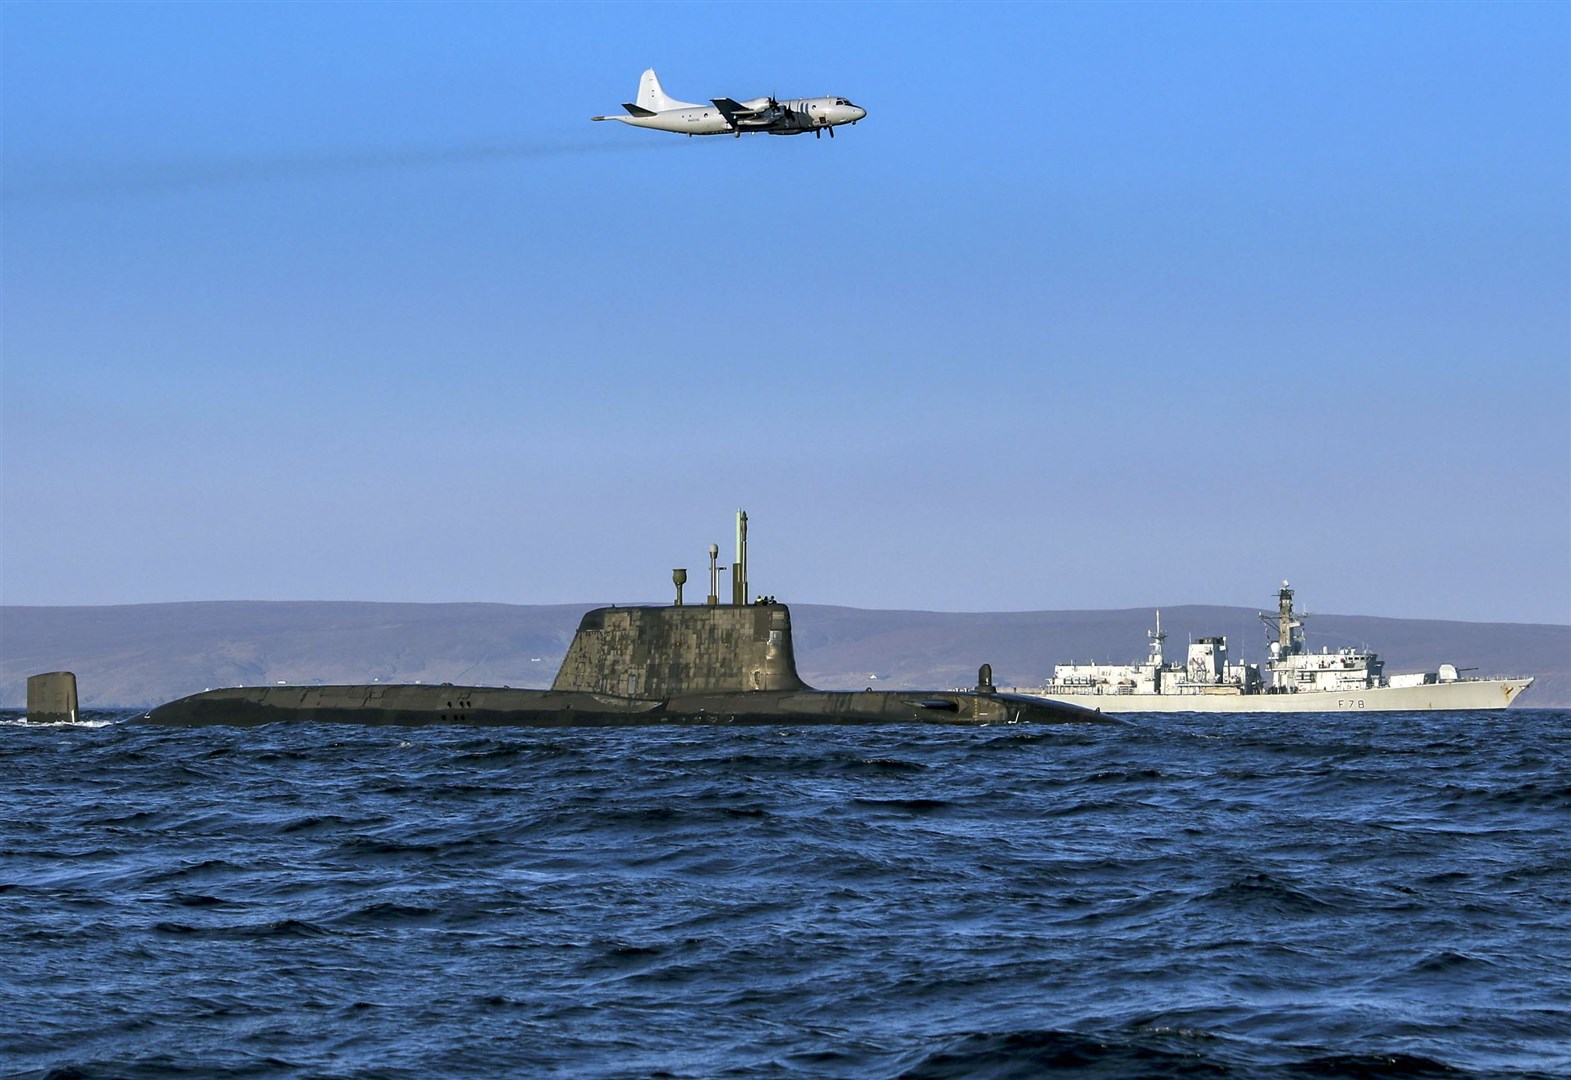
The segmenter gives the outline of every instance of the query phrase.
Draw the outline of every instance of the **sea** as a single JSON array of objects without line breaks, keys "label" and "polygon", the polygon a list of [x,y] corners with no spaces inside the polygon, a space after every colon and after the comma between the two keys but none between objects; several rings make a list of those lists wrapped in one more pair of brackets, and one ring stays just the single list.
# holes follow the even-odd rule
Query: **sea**
[{"label": "sea", "polygon": [[282,724],[250,729],[142,727],[126,712],[88,713],[86,725],[37,725],[0,713],[0,1076],[37,1078],[268,1077],[1172,1077],[1561,1077],[1571,1075],[1571,711],[1516,709],[1500,713],[1137,715],[1121,726],[869,726],[520,729]]}]

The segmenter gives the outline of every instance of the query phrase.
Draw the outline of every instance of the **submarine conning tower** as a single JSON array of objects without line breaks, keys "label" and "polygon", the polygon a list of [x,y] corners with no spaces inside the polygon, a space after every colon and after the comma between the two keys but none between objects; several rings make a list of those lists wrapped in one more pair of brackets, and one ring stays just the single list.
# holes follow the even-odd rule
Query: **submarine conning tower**
[{"label": "submarine conning tower", "polygon": [[552,686],[552,691],[574,691],[647,698],[666,698],[695,693],[809,689],[798,676],[795,665],[789,609],[771,599],[747,603],[747,517],[745,511],[737,511],[736,558],[731,568],[732,604],[719,604],[718,545],[709,547],[710,592],[705,606],[683,606],[682,590],[688,574],[684,567],[671,572],[676,591],[675,606],[604,607],[592,610],[584,616]]},{"label": "submarine conning tower", "polygon": [[597,608],[585,614],[552,686],[552,691],[581,691],[632,697],[667,698],[691,693],[807,689],[796,672],[788,607],[775,602],[749,605]]}]

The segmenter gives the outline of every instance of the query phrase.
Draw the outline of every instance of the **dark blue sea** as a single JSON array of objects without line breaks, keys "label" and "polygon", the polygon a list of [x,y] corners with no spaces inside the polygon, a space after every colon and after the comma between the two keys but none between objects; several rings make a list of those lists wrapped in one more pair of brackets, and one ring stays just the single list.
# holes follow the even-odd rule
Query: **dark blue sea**
[{"label": "dark blue sea", "polygon": [[1136,717],[1129,727],[852,727],[539,730],[278,725],[253,729],[141,727],[109,713],[80,728],[0,722],[0,1074],[9,1077],[1029,1077],[1059,1070],[1092,1077],[1571,1076],[1571,711],[1515,710],[1506,713]]}]

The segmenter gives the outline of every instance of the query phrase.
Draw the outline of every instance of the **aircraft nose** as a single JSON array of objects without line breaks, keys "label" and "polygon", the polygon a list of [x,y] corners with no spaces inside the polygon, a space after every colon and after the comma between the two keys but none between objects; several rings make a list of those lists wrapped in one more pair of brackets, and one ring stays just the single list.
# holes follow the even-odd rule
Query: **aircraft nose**
[{"label": "aircraft nose", "polygon": [[858,106],[851,106],[851,120],[853,123],[863,118],[867,115],[867,111],[863,108]]}]

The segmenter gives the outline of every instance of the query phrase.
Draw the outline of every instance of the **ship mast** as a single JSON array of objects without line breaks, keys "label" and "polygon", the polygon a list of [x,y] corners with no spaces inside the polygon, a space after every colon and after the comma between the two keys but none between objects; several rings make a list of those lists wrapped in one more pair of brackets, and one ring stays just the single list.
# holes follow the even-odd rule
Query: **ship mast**
[{"label": "ship mast", "polygon": [[1156,609],[1156,627],[1154,631],[1148,631],[1148,637],[1150,641],[1148,662],[1156,667],[1161,668],[1164,662],[1163,651],[1163,644],[1167,638],[1161,627],[1160,610]]},{"label": "ship mast", "polygon": [[[1285,579],[1279,592],[1279,609],[1275,620],[1276,624],[1277,639],[1272,645],[1272,659],[1302,654],[1304,641],[1302,632],[1303,622],[1294,616],[1293,601],[1294,592]],[[1270,616],[1261,614],[1259,619],[1269,627],[1272,621]]]}]

